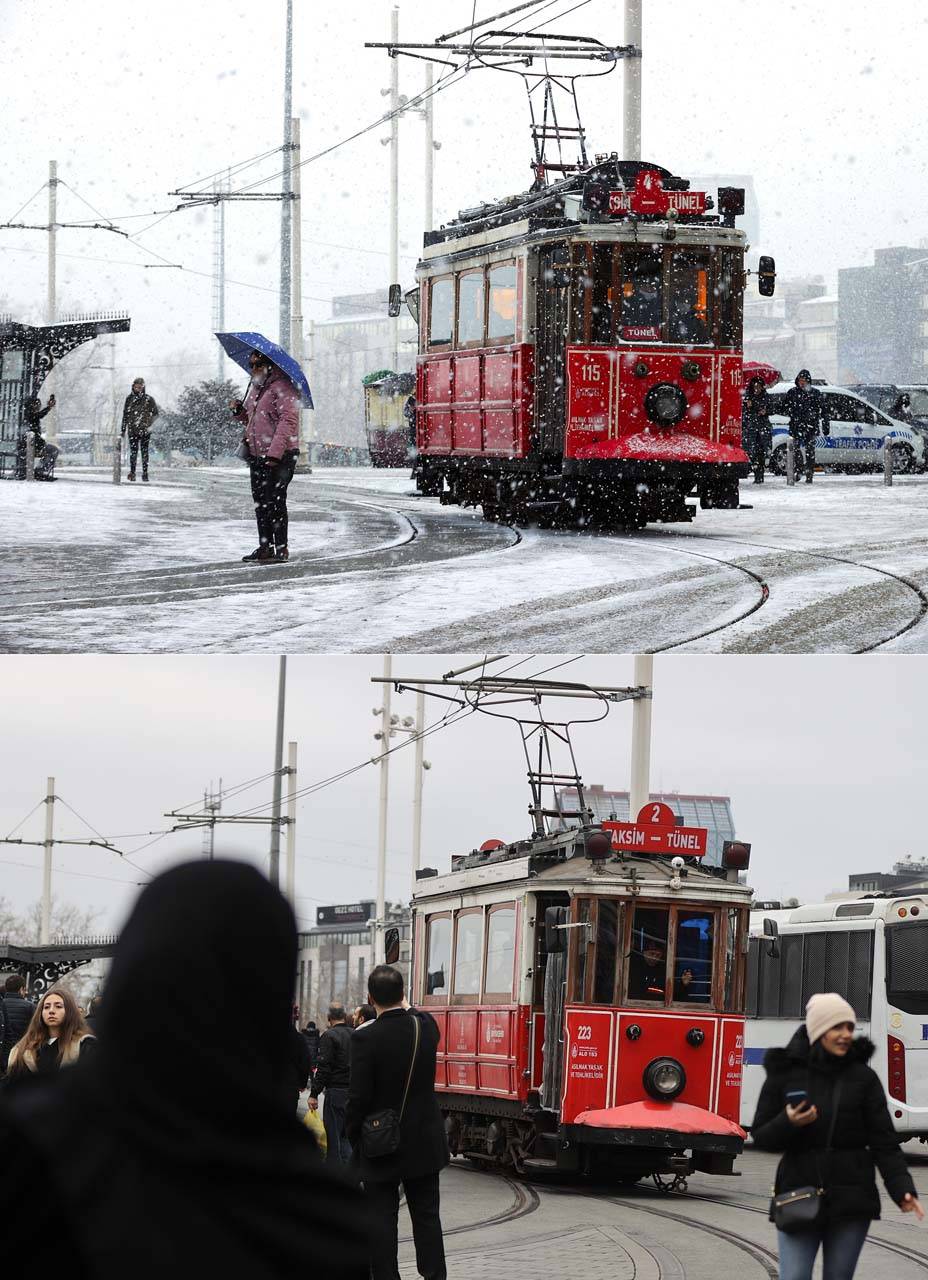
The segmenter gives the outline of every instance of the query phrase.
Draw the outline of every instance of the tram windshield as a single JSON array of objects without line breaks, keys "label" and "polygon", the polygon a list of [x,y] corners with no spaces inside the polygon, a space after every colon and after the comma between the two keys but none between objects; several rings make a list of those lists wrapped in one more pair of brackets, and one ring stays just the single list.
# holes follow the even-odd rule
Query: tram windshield
[{"label": "tram windshield", "polygon": [[643,246],[601,243],[574,244],[572,251],[572,280],[570,314],[570,342],[589,344],[655,341],[691,345],[739,346],[741,339],[741,305],[742,255],[740,250],[682,246]]}]

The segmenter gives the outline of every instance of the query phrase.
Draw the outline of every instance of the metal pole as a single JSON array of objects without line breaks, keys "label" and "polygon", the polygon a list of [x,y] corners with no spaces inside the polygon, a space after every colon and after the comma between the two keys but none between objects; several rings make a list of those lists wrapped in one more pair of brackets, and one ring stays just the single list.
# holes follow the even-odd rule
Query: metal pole
[{"label": "metal pole", "polygon": [[384,962],[384,927],[388,799],[391,704],[392,687],[389,682],[392,674],[392,657],[387,653],[383,661],[384,689],[383,703],[381,713],[381,741],[379,815],[376,922],[375,931],[375,963],[379,964]]},{"label": "metal pole", "polygon": [[647,803],[650,797],[650,769],[653,655],[636,655],[634,659],[634,686],[646,689],[646,695],[633,701],[632,726],[631,775],[629,797],[630,821],[635,822],[640,811]]},{"label": "metal pole", "polygon": [[270,834],[270,855],[269,877],[274,887],[279,887],[279,864],[283,750],[284,719],[286,686],[286,656],[279,657],[279,671],[274,774],[271,829]]},{"label": "metal pole", "polygon": [[427,232],[433,228],[433,191],[434,157],[433,106],[433,68],[431,63],[427,63],[425,70],[425,98],[424,111],[425,133],[425,189],[424,228]]},{"label": "metal pole", "polygon": [[415,745],[413,819],[412,882],[415,889],[416,873],[421,867],[422,810],[424,771],[423,764],[424,742],[422,735],[425,727],[425,692],[419,689],[416,696]]},{"label": "metal pole", "polygon": [[53,832],[55,790],[55,777],[47,777],[47,784],[45,832],[40,933],[40,945],[46,945],[50,942],[51,924],[52,862],[54,841]]},{"label": "metal pole", "polygon": [[[641,156],[641,58],[640,54],[626,57],[623,64],[623,159],[628,160],[639,160]],[[642,46],[642,16],[643,0],[625,0],[624,44],[633,45],[640,51]]]},{"label": "metal pole", "polygon": [[291,246],[292,204],[291,198],[292,182],[292,63],[293,9],[292,0],[287,0],[284,88],[283,194],[281,218],[279,325],[279,342],[284,349],[290,351],[291,284],[292,276]]},{"label": "metal pole", "polygon": [[295,888],[296,806],[297,742],[289,742],[288,747],[288,779],[286,857],[286,895],[291,904],[296,908]]},{"label": "metal pole", "polygon": [[110,391],[113,449],[113,469],[112,480],[114,484],[121,484],[122,448],[122,438],[119,425],[117,421],[117,411],[115,381],[115,334],[110,339]]},{"label": "metal pole", "polygon": [[[302,367],[303,359],[302,271],[301,256],[301,214],[300,119],[296,117],[291,121],[293,166],[292,175],[293,202],[292,237],[292,289],[291,354]],[[307,463],[305,439],[304,414],[301,406],[298,415],[298,436],[301,462],[304,467]]]},{"label": "metal pole", "polygon": [[49,161],[48,241],[47,292],[46,324],[51,325],[56,323],[57,312],[56,295],[56,231],[57,209],[57,161]]},{"label": "metal pole", "polygon": [[884,437],[883,454],[884,486],[891,487],[893,483],[893,460],[892,447],[888,435]]},{"label": "metal pole", "polygon": [[25,474],[24,479],[27,481],[35,481],[35,435],[30,429],[25,436]]},{"label": "metal pole", "polygon": [[796,458],[795,441],[794,437],[790,435],[787,439],[786,444],[786,481],[787,485],[795,485],[796,481]]},{"label": "metal pole", "polygon": [[[399,92],[398,57],[394,54],[391,60],[390,108],[391,114],[390,165],[389,280],[391,285],[398,281],[398,153],[399,131]],[[396,371],[398,362],[398,317],[390,317],[391,368]],[[398,42],[399,22],[399,8],[394,6],[391,15],[391,40],[394,45]]]}]

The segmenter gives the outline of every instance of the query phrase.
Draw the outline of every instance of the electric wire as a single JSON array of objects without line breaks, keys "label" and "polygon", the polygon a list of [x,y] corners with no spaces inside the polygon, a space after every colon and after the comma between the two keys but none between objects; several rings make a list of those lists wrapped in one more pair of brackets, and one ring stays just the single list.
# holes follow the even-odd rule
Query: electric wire
[{"label": "electric wire", "polygon": [[31,817],[40,807],[42,804],[46,803],[46,797],[43,796],[30,811],[23,820],[20,821],[8,834],[6,839],[10,839]]},{"label": "electric wire", "polygon": [[46,181],[7,221],[12,223],[32,202],[35,199],[47,188],[48,183]]},{"label": "electric wire", "polygon": [[[55,866],[55,876],[64,875],[81,878],[87,878],[106,881],[132,887],[140,886],[146,882],[138,882],[115,877],[83,872],[73,871]],[[41,869],[35,864],[6,859],[0,859],[0,865],[14,866],[36,871]]]}]

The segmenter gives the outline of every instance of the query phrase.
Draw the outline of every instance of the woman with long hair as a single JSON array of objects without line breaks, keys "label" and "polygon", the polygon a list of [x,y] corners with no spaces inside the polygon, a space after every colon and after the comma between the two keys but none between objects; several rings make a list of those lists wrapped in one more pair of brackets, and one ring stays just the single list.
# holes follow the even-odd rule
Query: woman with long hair
[{"label": "woman with long hair", "polygon": [[[778,1229],[780,1280],[811,1280],[817,1252],[822,1248],[825,1280],[851,1280],[872,1220],[880,1218],[880,1200],[873,1166],[878,1167],[887,1192],[903,1212],[913,1212],[920,1221],[924,1214],[892,1124],[882,1083],[867,1063],[875,1049],[869,1038],[853,1036],[856,1018],[853,1008],[837,993],[817,993],[808,1000],[805,1020],[784,1049],[768,1049],[763,1062],[767,1073],[750,1134],[756,1148],[783,1153],[776,1174],[771,1216]],[[815,1210],[812,1221],[796,1222],[794,1214],[803,1201]]]},{"label": "woman with long hair", "polygon": [[26,1032],[10,1051],[7,1073],[10,1077],[29,1074],[44,1075],[55,1074],[63,1067],[72,1065],[92,1051],[95,1040],[71,992],[65,987],[53,987],[40,999]]}]

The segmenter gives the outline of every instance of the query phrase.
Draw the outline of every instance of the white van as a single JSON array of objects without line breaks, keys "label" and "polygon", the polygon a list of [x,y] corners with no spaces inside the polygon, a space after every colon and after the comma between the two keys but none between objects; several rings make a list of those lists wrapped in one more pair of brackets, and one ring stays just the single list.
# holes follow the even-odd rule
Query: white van
[{"label": "white van", "polygon": [[[923,471],[926,464],[925,438],[905,423],[892,418],[859,395],[844,388],[827,385],[816,385],[826,399],[831,434],[816,437],[815,464],[842,470],[862,470],[882,467],[884,438],[889,437],[893,454],[894,470],[898,472]],[[775,474],[784,475],[786,471],[786,444],[789,421],[783,410],[785,396],[794,383],[783,381],[770,388],[768,394],[772,439],[768,468]]]}]

